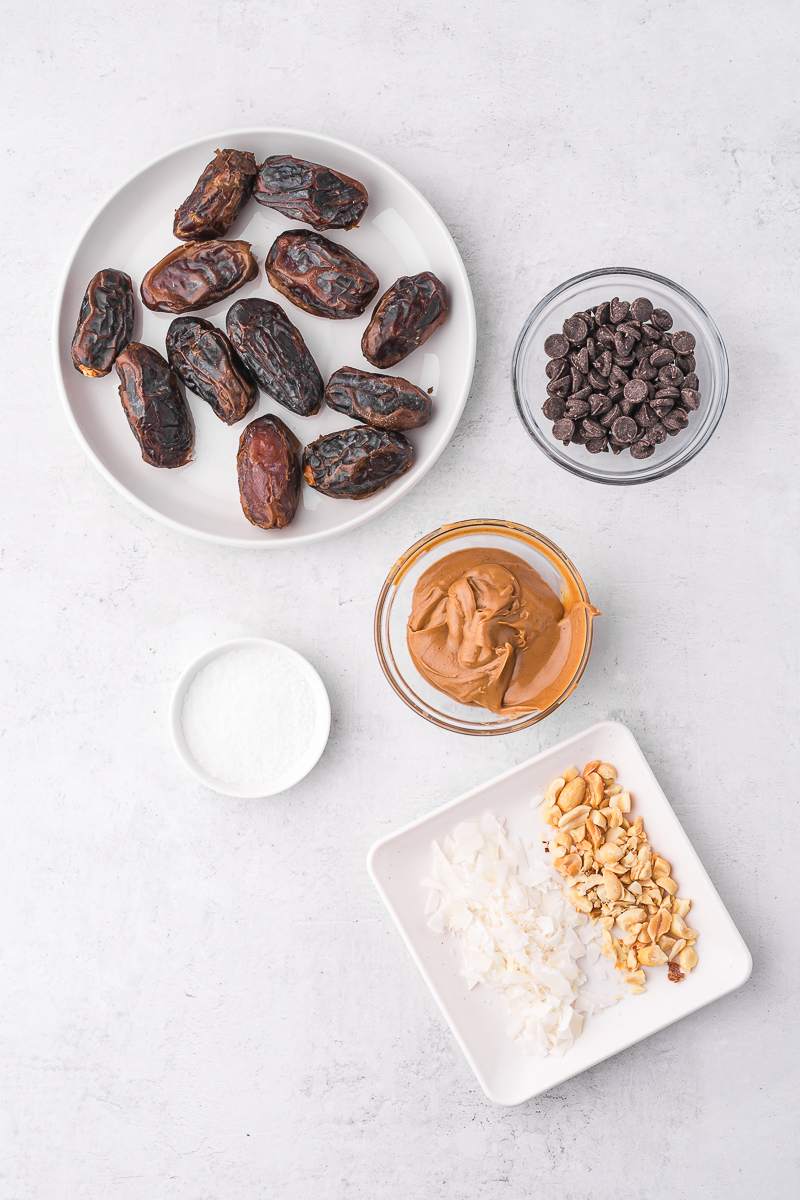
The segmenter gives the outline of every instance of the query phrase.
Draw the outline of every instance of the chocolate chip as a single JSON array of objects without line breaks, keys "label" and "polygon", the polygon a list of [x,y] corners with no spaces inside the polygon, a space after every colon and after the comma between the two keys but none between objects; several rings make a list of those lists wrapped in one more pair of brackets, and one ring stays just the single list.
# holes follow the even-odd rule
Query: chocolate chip
[{"label": "chocolate chip", "polygon": [[597,326],[603,326],[609,321],[610,307],[609,302],[603,302],[595,308],[594,316]]},{"label": "chocolate chip", "polygon": [[631,447],[630,452],[632,458],[640,460],[649,458],[655,451],[655,447],[646,441],[641,441]]},{"label": "chocolate chip", "polygon": [[542,407],[542,412],[549,421],[557,422],[564,416],[565,408],[564,401],[556,397],[549,397]]},{"label": "chocolate chip", "polygon": [[609,411],[612,406],[612,403],[609,398],[601,393],[593,393],[589,398],[591,416],[596,417]]},{"label": "chocolate chip", "polygon": [[676,357],[676,362],[680,369],[686,374],[694,372],[696,365],[695,357],[693,354],[685,355],[678,354]]},{"label": "chocolate chip", "polygon": [[662,424],[669,434],[674,436],[688,425],[688,415],[684,409],[680,408],[674,408],[662,418]]},{"label": "chocolate chip", "polygon": [[586,344],[587,355],[589,360],[592,361],[595,359],[597,352],[597,348],[595,340],[591,337],[588,337]]},{"label": "chocolate chip", "polygon": [[569,360],[573,368],[585,376],[589,372],[589,355],[587,347],[583,346],[579,351],[570,353]]},{"label": "chocolate chip", "polygon": [[588,373],[587,380],[595,389],[605,389],[609,386],[607,378],[606,378],[593,367]]},{"label": "chocolate chip", "polygon": [[594,361],[593,368],[602,376],[607,377],[611,371],[612,363],[612,353],[607,349]]},{"label": "chocolate chip", "polygon": [[684,407],[691,411],[695,411],[699,408],[701,397],[700,392],[694,389],[684,387],[681,391],[681,402]]},{"label": "chocolate chip", "polygon": [[609,384],[616,384],[623,388],[628,381],[628,377],[623,370],[614,363],[609,374]]},{"label": "chocolate chip", "polygon": [[684,377],[683,373],[677,365],[671,364],[661,368],[659,372],[659,382],[668,387],[673,387],[680,388],[684,381]]},{"label": "chocolate chip", "polygon": [[655,328],[651,325],[643,325],[642,330],[643,338],[653,343],[657,343],[660,342],[661,336],[661,331]]},{"label": "chocolate chip", "polygon": [[627,321],[617,325],[617,334],[623,334],[633,339],[634,343],[638,343],[641,339],[642,335],[640,325],[635,322]]},{"label": "chocolate chip", "polygon": [[556,358],[549,361],[546,366],[546,373],[549,380],[554,380],[564,375],[568,369],[568,365],[566,360],[562,358]]},{"label": "chocolate chip", "polygon": [[638,321],[643,323],[649,321],[653,312],[653,306],[650,300],[643,297],[635,299],[631,306],[631,315]]},{"label": "chocolate chip", "polygon": [[633,401],[639,403],[647,400],[648,392],[646,382],[639,379],[635,379],[628,382],[624,387],[624,396],[626,400]]},{"label": "chocolate chip", "polygon": [[626,357],[629,355],[635,344],[635,339],[629,335],[618,332],[615,336],[615,343],[616,351],[619,356]]},{"label": "chocolate chip", "polygon": [[570,373],[571,379],[571,391],[574,393],[580,391],[585,385],[584,375],[579,370],[578,372],[573,366]]},{"label": "chocolate chip", "polygon": [[579,445],[585,445],[587,438],[578,425],[577,424],[571,438],[571,443]]},{"label": "chocolate chip", "polygon": [[676,331],[672,336],[672,345],[676,352],[680,354],[689,354],[693,353],[696,344],[694,335],[686,331]]},{"label": "chocolate chip", "polygon": [[564,321],[562,329],[565,337],[574,345],[580,345],[585,341],[588,335],[588,327],[586,322],[582,316],[574,316]]},{"label": "chocolate chip", "polygon": [[592,387],[587,385],[572,393],[569,400],[586,400],[592,392]]},{"label": "chocolate chip", "polygon": [[551,396],[558,396],[564,398],[569,394],[571,387],[571,379],[569,375],[563,375],[551,381],[547,386],[547,393]]},{"label": "chocolate chip", "polygon": [[613,357],[613,361],[617,366],[626,370],[634,365],[636,361],[633,355],[623,356],[616,354]]},{"label": "chocolate chip", "polygon": [[569,350],[569,341],[565,336],[558,334],[552,334],[545,340],[544,347],[545,353],[551,358],[565,358]]},{"label": "chocolate chip", "polygon": [[616,456],[624,450],[628,448],[625,444],[619,443],[610,438],[609,441],[609,447]]},{"label": "chocolate chip", "polygon": [[650,363],[653,367],[660,368],[673,364],[675,356],[672,350],[664,347],[659,347],[652,352],[650,356]]},{"label": "chocolate chip", "polygon": [[562,418],[557,420],[553,426],[553,433],[556,438],[567,444],[571,439],[575,429],[575,424],[570,418]]},{"label": "chocolate chip", "polygon": [[567,402],[566,415],[573,420],[577,420],[589,415],[590,411],[590,404],[582,399],[577,401],[571,396]]},{"label": "chocolate chip", "polygon": [[611,428],[612,435],[617,442],[625,444],[632,442],[636,436],[638,429],[635,421],[629,416],[622,415],[613,424]]},{"label": "chocolate chip", "polygon": [[658,418],[655,412],[649,404],[643,403],[635,415],[635,419],[638,425],[642,427],[647,428],[657,423]]},{"label": "chocolate chip", "polygon": [[698,376],[693,372],[685,374],[684,387],[693,390],[699,390],[699,381]]},{"label": "chocolate chip", "polygon": [[664,426],[659,421],[648,427],[647,432],[647,442],[654,446],[661,444],[667,439],[667,432]]},{"label": "chocolate chip", "polygon": [[608,429],[622,414],[618,405],[614,404],[600,419],[600,424]]},{"label": "chocolate chip", "polygon": [[581,430],[588,439],[603,438],[605,435],[605,429],[598,423],[586,417],[581,424]]},{"label": "chocolate chip", "polygon": [[663,401],[654,400],[652,404],[653,411],[655,412],[662,422],[664,417],[674,406],[673,400],[667,399]]},{"label": "chocolate chip", "polygon": [[598,328],[597,333],[597,342],[602,345],[615,350],[615,336],[613,331],[610,326],[605,325]]},{"label": "chocolate chip", "polygon": [[659,308],[654,308],[651,319],[654,326],[660,330],[665,331],[671,329],[674,320],[667,310]]},{"label": "chocolate chip", "polygon": [[620,299],[616,297],[612,299],[610,306],[610,319],[612,323],[616,324],[624,320],[628,315],[630,311],[630,306],[629,302],[618,300]]},{"label": "chocolate chip", "polygon": [[659,384],[656,390],[654,399],[669,399],[673,401],[678,399],[680,395],[680,391],[677,387],[664,385]]},{"label": "chocolate chip", "polygon": [[589,453],[594,454],[600,453],[607,449],[607,440],[605,436],[601,437],[588,439],[586,443],[586,448]]},{"label": "chocolate chip", "polygon": [[627,416],[632,416],[638,406],[637,402],[628,400],[621,398],[618,402],[622,415]]},{"label": "chocolate chip", "polygon": [[657,371],[648,361],[641,361],[634,369],[632,373],[634,379],[651,380],[657,378]]}]

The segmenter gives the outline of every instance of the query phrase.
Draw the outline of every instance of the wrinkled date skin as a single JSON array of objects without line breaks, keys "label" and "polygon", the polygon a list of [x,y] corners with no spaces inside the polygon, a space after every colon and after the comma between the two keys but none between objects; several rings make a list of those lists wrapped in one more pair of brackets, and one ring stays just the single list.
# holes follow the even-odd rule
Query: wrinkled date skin
[{"label": "wrinkled date skin", "polygon": [[221,420],[230,425],[245,417],[258,399],[258,388],[231,345],[229,339],[209,322],[199,317],[177,317],[169,327],[166,339],[167,356],[171,367],[189,389],[206,401]]},{"label": "wrinkled date skin", "polygon": [[369,198],[366,188],[358,181],[324,166],[285,155],[276,155],[268,158],[259,168],[253,191],[255,200],[280,212],[287,217],[310,225],[318,231],[333,229],[350,229],[358,223],[367,207]]},{"label": "wrinkled date skin", "polygon": [[417,275],[398,279],[380,299],[362,339],[361,346],[364,357],[373,365],[381,369],[395,365],[424,343],[447,320],[448,306],[446,289],[439,279],[429,271]]},{"label": "wrinkled date skin", "polygon": [[229,311],[227,317],[227,333],[236,351],[263,390],[279,403],[298,415],[311,416],[320,410],[324,388],[319,371],[301,335],[278,304],[256,297],[238,301]]},{"label": "wrinkled date skin", "polygon": [[270,413],[253,421],[245,428],[240,440],[237,463],[241,504],[245,515],[251,523],[265,529],[284,528],[291,523],[297,510],[301,491],[300,442],[280,418]]},{"label": "wrinkled date skin", "polygon": [[194,440],[194,431],[189,409],[180,391],[176,377],[169,365],[155,349],[137,342],[131,342],[118,357],[115,364],[120,381],[119,393],[131,428],[140,445],[144,462],[156,467],[171,468],[182,466],[191,460]]},{"label": "wrinkled date skin", "polygon": [[111,269],[99,271],[92,279],[85,292],[71,346],[71,357],[75,369],[88,377],[102,377],[109,374],[117,357],[132,338],[134,319],[134,295],[132,281],[126,273]]},{"label": "wrinkled date skin", "polygon": [[258,265],[250,249],[250,243],[243,241],[212,240],[187,243],[176,248],[147,273],[141,285],[141,295],[144,303],[150,310],[178,314],[207,307],[226,298],[258,274]]},{"label": "wrinkled date skin", "polygon": [[378,277],[365,263],[349,250],[332,242],[320,234],[299,230],[281,233],[272,245],[265,264],[266,274],[272,286],[300,308],[315,315],[337,319],[347,319],[361,315],[376,295],[379,285]]},{"label": "wrinkled date skin", "polygon": [[223,237],[252,193],[257,167],[254,154],[231,149],[215,150],[215,158],[205,169],[192,192],[176,211],[173,229],[174,236],[185,241],[214,239]]},{"label": "wrinkled date skin", "polygon": [[348,430],[323,436],[305,447],[303,454],[303,476],[308,484],[330,497],[356,500],[371,496],[405,473],[411,466],[413,451],[411,445],[402,433],[379,430],[366,426],[359,426]]},{"label": "wrinkled date skin", "polygon": [[325,401],[330,408],[377,428],[398,431],[405,431],[425,425],[429,420],[432,406],[430,397],[405,379],[362,371],[349,367],[342,367],[329,378],[324,397]]}]

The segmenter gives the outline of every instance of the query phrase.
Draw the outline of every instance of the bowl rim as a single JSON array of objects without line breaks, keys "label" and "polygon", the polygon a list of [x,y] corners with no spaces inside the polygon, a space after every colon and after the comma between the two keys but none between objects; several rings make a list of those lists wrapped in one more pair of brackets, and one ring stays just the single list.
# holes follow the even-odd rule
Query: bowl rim
[{"label": "bowl rim", "polygon": [[[205,786],[218,794],[243,799],[267,798],[284,792],[298,783],[311,772],[321,757],[329,738],[331,719],[330,701],[326,687],[318,672],[304,656],[284,643],[262,637],[241,637],[217,643],[196,657],[184,668],[174,686],[170,700],[168,718],[171,739],[177,755],[186,770]],[[264,647],[276,648],[287,656],[299,669],[311,689],[319,714],[316,731],[308,748],[298,761],[294,773],[285,772],[280,778],[280,786],[272,789],[239,787],[225,783],[212,776],[199,765],[191,753],[186,742],[182,722],[183,705],[188,688],[198,673],[212,661],[233,650]]]},{"label": "bowl rim", "polygon": [[[511,383],[516,411],[527,433],[541,451],[553,462],[563,469],[580,478],[613,486],[624,486],[647,483],[670,475],[692,460],[706,445],[717,428],[725,407],[729,386],[729,366],[726,348],[716,323],[702,303],[685,288],[664,276],[635,267],[611,266],[591,270],[572,277],[555,287],[538,302],[525,321],[516,341],[511,360]],[[672,289],[697,309],[706,321],[720,357],[720,376],[716,406],[701,437],[678,459],[657,469],[653,468],[639,475],[612,477],[593,470],[591,466],[564,460],[534,429],[526,418],[519,377],[522,352],[530,328],[546,307],[561,294],[574,285],[614,274],[623,274],[653,281]]]},{"label": "bowl rim", "polygon": [[384,650],[382,635],[382,621],[388,597],[407,571],[419,558],[427,546],[448,535],[454,539],[459,534],[486,530],[490,533],[515,533],[550,550],[576,586],[582,600],[587,604],[591,603],[586,585],[576,567],[560,547],[545,535],[530,527],[513,521],[490,518],[472,518],[440,526],[418,540],[395,561],[383,584],[377,600],[373,625],[374,642],[380,666],[391,687],[407,706],[430,723],[456,733],[473,736],[498,736],[517,732],[543,720],[564,703],[578,685],[588,663],[593,641],[593,621],[586,621],[587,630],[581,657],[574,674],[562,693],[545,709],[528,714],[504,725],[482,728],[473,728],[442,713],[434,715],[423,708],[400,688],[389,665],[387,654],[401,680],[405,680],[396,663],[389,644]]}]

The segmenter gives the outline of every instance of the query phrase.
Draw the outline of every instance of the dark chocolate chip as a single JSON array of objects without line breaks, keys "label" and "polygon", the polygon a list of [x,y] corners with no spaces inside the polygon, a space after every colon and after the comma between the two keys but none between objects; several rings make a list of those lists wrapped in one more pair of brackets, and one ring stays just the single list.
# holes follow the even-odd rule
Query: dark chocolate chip
[{"label": "dark chocolate chip", "polygon": [[547,376],[551,381],[564,375],[568,369],[568,365],[566,360],[562,358],[556,358],[549,361],[546,366],[546,372]]},{"label": "dark chocolate chip", "polygon": [[676,357],[676,362],[680,369],[686,374],[694,372],[696,365],[695,357],[693,354],[685,355],[678,354]]},{"label": "dark chocolate chip", "polygon": [[659,308],[654,308],[651,320],[654,326],[662,331],[668,330],[672,327],[673,319],[667,310]]},{"label": "dark chocolate chip", "polygon": [[647,428],[647,442],[653,446],[661,444],[667,439],[667,432],[664,426],[660,422],[656,422]]},{"label": "dark chocolate chip", "polygon": [[581,424],[581,429],[588,439],[601,438],[605,437],[605,429],[598,423],[586,417]]},{"label": "dark chocolate chip", "polygon": [[687,426],[689,420],[687,412],[681,408],[674,408],[662,418],[662,423],[667,431],[671,435],[675,435]]},{"label": "dark chocolate chip", "polygon": [[676,352],[680,354],[692,354],[695,348],[695,338],[690,332],[684,331],[676,331],[672,336],[672,345]]},{"label": "dark chocolate chip", "polygon": [[623,334],[629,337],[633,338],[634,343],[638,343],[642,336],[640,327],[638,323],[630,321],[626,321],[617,325],[617,334]]},{"label": "dark chocolate chip", "polygon": [[650,325],[643,325],[642,330],[643,338],[646,339],[652,343],[656,343],[660,342],[661,335],[661,331]]},{"label": "dark chocolate chip", "polygon": [[643,440],[632,446],[630,451],[632,458],[640,460],[649,458],[655,451],[655,447],[648,442]]},{"label": "dark chocolate chip", "polygon": [[648,396],[648,391],[646,382],[640,379],[633,379],[624,386],[624,396],[626,400],[640,403],[646,400]]},{"label": "dark chocolate chip", "polygon": [[663,347],[659,347],[650,354],[650,362],[653,367],[660,368],[673,364],[675,356],[671,349]]},{"label": "dark chocolate chip", "polygon": [[569,350],[569,342],[567,338],[559,334],[552,334],[545,340],[544,347],[545,353],[551,358],[565,358]]},{"label": "dark chocolate chip", "polygon": [[700,392],[694,389],[684,387],[681,391],[681,402],[684,407],[691,411],[696,411],[699,407],[701,399]]},{"label": "dark chocolate chip", "polygon": [[654,399],[667,399],[674,400],[678,399],[680,395],[680,390],[676,387],[659,384],[656,390]]},{"label": "dark chocolate chip", "polygon": [[646,403],[641,405],[635,416],[636,423],[644,428],[648,428],[657,422],[658,418],[655,412],[649,404]]},{"label": "dark chocolate chip", "polygon": [[577,420],[589,415],[590,411],[590,406],[588,402],[583,400],[576,401],[571,396],[567,402],[566,415],[573,420]]},{"label": "dark chocolate chip", "polygon": [[628,357],[633,348],[636,340],[629,335],[618,332],[615,336],[615,343],[616,353],[622,357]]},{"label": "dark chocolate chip", "polygon": [[648,361],[642,361],[634,368],[632,374],[633,378],[649,381],[657,378],[657,371]]},{"label": "dark chocolate chip", "polygon": [[557,420],[553,426],[553,435],[558,439],[566,443],[570,441],[575,429],[575,424],[570,418],[562,418]]},{"label": "dark chocolate chip", "polygon": [[588,373],[587,380],[595,389],[605,389],[609,386],[607,378],[606,378],[593,367]]},{"label": "dark chocolate chip", "polygon": [[612,405],[608,397],[601,393],[593,393],[589,398],[591,417],[597,417],[609,411]]},{"label": "dark chocolate chip", "polygon": [[571,391],[574,393],[579,392],[585,385],[584,375],[579,371],[572,367],[570,372],[571,380]]},{"label": "dark chocolate chip", "polygon": [[589,366],[589,355],[587,347],[583,346],[579,351],[571,353],[569,358],[572,368],[584,375],[588,374]]},{"label": "dark chocolate chip", "polygon": [[622,415],[612,424],[611,431],[615,441],[625,444],[631,443],[634,439],[638,431],[637,423],[629,416]]},{"label": "dark chocolate chip", "polygon": [[570,376],[565,374],[556,379],[552,380],[547,386],[547,393],[551,396],[558,396],[563,398],[567,396],[571,388],[571,380]]},{"label": "dark chocolate chip", "polygon": [[590,336],[587,339],[586,345],[587,355],[590,362],[594,360],[597,354],[597,346],[594,338]]},{"label": "dark chocolate chip", "polygon": [[571,440],[572,444],[585,445],[587,438],[578,425],[577,424],[572,436]]},{"label": "dark chocolate chip", "polygon": [[592,392],[592,387],[587,385],[572,393],[570,397],[570,401],[586,400]]},{"label": "dark chocolate chip", "polygon": [[587,439],[586,446],[587,451],[592,454],[596,454],[605,451],[608,445],[606,437],[602,437]]},{"label": "dark chocolate chip", "polygon": [[588,327],[584,318],[580,316],[574,316],[564,321],[562,329],[564,336],[574,345],[581,345],[586,339],[588,335]]},{"label": "dark chocolate chip", "polygon": [[594,317],[597,325],[600,326],[604,325],[609,321],[610,307],[609,302],[604,302],[595,307]]},{"label": "dark chocolate chip", "polygon": [[564,402],[560,399],[556,397],[549,397],[542,407],[542,411],[546,418],[551,421],[557,422],[564,416],[565,408]]},{"label": "dark chocolate chip", "polygon": [[622,415],[619,406],[615,404],[600,418],[600,424],[608,429],[613,423],[617,419]]},{"label": "dark chocolate chip", "polygon": [[609,375],[612,365],[612,353],[607,349],[593,362],[593,368],[601,375],[605,377]]},{"label": "dark chocolate chip", "polygon": [[633,355],[625,356],[621,356],[616,353],[613,357],[613,362],[619,367],[626,370],[634,365],[636,361]]},{"label": "dark chocolate chip", "polygon": [[659,382],[668,387],[673,387],[680,388],[684,381],[684,377],[683,373],[677,365],[673,364],[662,367],[659,372]]},{"label": "dark chocolate chip", "polygon": [[630,306],[629,302],[618,300],[620,299],[616,297],[612,299],[610,306],[610,319],[612,323],[616,324],[624,320],[629,314],[630,310]]},{"label": "dark chocolate chip", "polygon": [[615,455],[617,455],[627,448],[626,444],[619,443],[610,438],[609,443],[610,448]]},{"label": "dark chocolate chip", "polygon": [[649,321],[653,312],[653,306],[650,300],[641,296],[635,300],[631,306],[631,314],[637,321],[644,322]]},{"label": "dark chocolate chip", "polygon": [[623,370],[614,363],[609,374],[609,384],[616,384],[623,388],[628,381],[628,377]]},{"label": "dark chocolate chip", "polygon": [[684,387],[694,390],[699,390],[699,380],[697,375],[693,372],[690,372],[685,375],[684,383]]}]

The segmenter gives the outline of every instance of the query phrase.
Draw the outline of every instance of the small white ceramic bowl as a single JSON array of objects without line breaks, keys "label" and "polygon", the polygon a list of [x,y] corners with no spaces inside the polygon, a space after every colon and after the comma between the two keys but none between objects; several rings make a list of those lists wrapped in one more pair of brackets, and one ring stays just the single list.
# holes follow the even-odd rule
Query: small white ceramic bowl
[{"label": "small white ceramic bowl", "polygon": [[[238,638],[218,644],[190,663],[178,680],[171,699],[169,714],[170,733],[178,756],[186,769],[204,785],[220,794],[240,798],[259,798],[277,795],[298,783],[313,769],[324,751],[329,736],[331,715],[329,698],[324,684],[316,670],[303,656],[284,644],[264,638]],[[302,674],[313,696],[316,715],[314,733],[306,752],[270,786],[247,788],[220,781],[206,772],[192,756],[185,739],[182,721],[184,702],[188,690],[196,675],[213,660],[233,650],[257,649],[276,648],[288,657]]]}]

